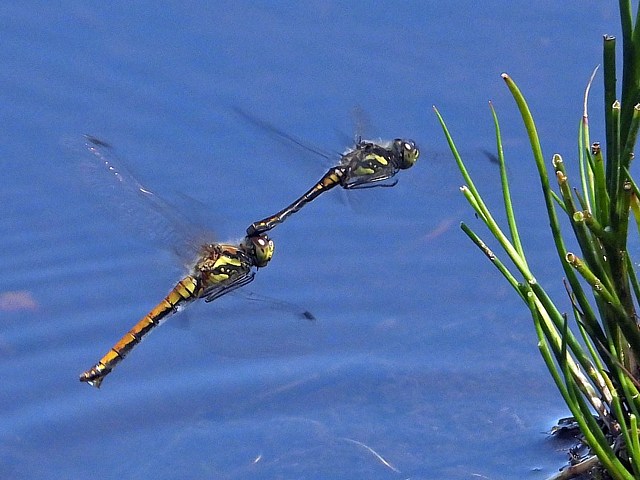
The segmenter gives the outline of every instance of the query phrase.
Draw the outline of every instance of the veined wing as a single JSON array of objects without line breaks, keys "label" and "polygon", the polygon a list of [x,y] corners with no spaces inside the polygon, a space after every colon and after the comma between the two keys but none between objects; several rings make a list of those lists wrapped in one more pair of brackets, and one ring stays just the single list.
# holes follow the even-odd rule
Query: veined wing
[{"label": "veined wing", "polygon": [[[252,125],[271,134],[277,138],[302,149],[324,158],[327,168],[331,169],[327,174],[336,173],[335,169],[342,169],[344,177],[339,183],[346,189],[352,189],[378,187],[390,187],[396,184],[396,180],[385,181],[396,175],[399,169],[409,168],[405,166],[399,166],[402,159],[397,157],[405,151],[397,151],[397,154],[390,156],[398,139],[391,141],[376,139],[367,140],[363,139],[361,129],[370,122],[361,108],[355,107],[352,113],[357,130],[357,134],[354,140],[349,141],[350,146],[341,153],[328,153],[319,148],[284,131],[270,123],[251,114],[235,106],[234,110],[236,114]],[[415,142],[409,141],[416,153]],[[308,196],[310,191],[303,195]],[[323,179],[318,183],[324,183]]]},{"label": "veined wing", "polygon": [[98,204],[100,209],[108,216],[114,218],[122,225],[137,236],[151,241],[157,245],[171,249],[186,262],[192,261],[200,244],[212,241],[211,235],[189,222],[186,214],[178,210],[142,184],[133,176],[111,146],[106,142],[90,135],[85,135],[76,141],[66,142],[72,150],[84,184]]},{"label": "veined wing", "polygon": [[234,112],[245,121],[263,131],[270,133],[277,139],[288,145],[294,145],[303,150],[314,154],[323,158],[328,162],[327,165],[332,165],[340,162],[341,154],[336,152],[327,151],[311,144],[282,130],[276,126],[263,119],[257,117],[238,107],[233,107]]},{"label": "veined wing", "polygon": [[[350,161],[344,156],[356,149],[363,140],[363,131],[368,128],[371,122],[362,108],[357,106],[351,111],[356,134],[350,138],[342,132],[336,131],[336,135],[340,137],[346,147],[341,152],[326,150],[314,145],[307,141],[288,133],[271,123],[250,113],[239,107],[233,107],[234,112],[245,121],[257,128],[272,135],[277,139],[290,146],[294,146],[323,158],[324,167],[328,168],[346,164]],[[366,141],[378,144],[386,143],[379,139]]]}]

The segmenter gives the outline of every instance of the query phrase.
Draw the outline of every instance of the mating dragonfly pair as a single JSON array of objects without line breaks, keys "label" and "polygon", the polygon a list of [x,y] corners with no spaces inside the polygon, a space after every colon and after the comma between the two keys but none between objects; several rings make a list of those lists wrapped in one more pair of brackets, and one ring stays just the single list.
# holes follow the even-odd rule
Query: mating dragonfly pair
[{"label": "mating dragonfly pair", "polygon": [[[359,140],[354,147],[341,155],[339,164],[329,169],[315,185],[286,208],[262,220],[255,222],[248,227],[244,239],[238,244],[211,243],[202,245],[189,274],[180,280],[164,299],[148,313],[126,334],[92,367],[80,375],[80,380],[98,388],[104,379],[147,334],[169,316],[194,300],[201,298],[209,302],[251,282],[257,270],[267,265],[273,256],[274,242],[265,234],[323,193],[337,186],[347,189],[371,188],[379,186],[392,187],[398,182],[393,178],[399,171],[412,167],[418,158],[419,150],[414,141],[397,139],[390,142],[376,142]],[[135,186],[138,191],[145,194],[154,195],[134,179],[124,177],[129,174],[117,167],[117,160],[108,144],[93,137],[85,136],[85,147],[91,161],[97,168],[106,169],[111,176],[115,176],[119,183],[124,182]]]}]

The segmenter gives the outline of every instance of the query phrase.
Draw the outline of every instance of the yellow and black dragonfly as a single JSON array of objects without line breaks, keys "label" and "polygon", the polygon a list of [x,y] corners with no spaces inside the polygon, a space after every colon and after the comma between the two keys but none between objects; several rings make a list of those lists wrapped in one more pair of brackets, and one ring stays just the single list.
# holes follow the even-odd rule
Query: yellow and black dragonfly
[{"label": "yellow and black dragonfly", "polygon": [[[315,185],[288,206],[274,214],[251,224],[247,229],[247,236],[260,235],[270,230],[323,193],[337,186],[348,190],[378,187],[391,187],[397,184],[397,179],[392,179],[399,171],[411,168],[416,162],[420,153],[416,143],[412,140],[398,138],[392,141],[384,142],[378,142],[366,140],[359,138],[354,147],[340,155],[339,163],[331,168],[317,181]],[[317,149],[308,146],[303,142],[272,125],[254,117],[240,109],[235,112],[250,122],[273,133],[278,136],[318,155],[327,156]]]},{"label": "yellow and black dragonfly", "polygon": [[[145,336],[169,316],[197,298],[210,302],[251,282],[258,268],[265,267],[271,259],[274,251],[274,242],[263,234],[245,237],[239,244],[207,243],[201,245],[197,254],[197,260],[193,263],[189,273],[181,279],[163,300],[148,313],[132,328],[92,367],[80,375],[80,380],[98,388],[104,379]],[[85,136],[84,149],[89,155],[88,160],[91,168],[101,170],[125,197],[140,196],[157,210],[160,207],[164,208],[162,200],[143,186],[119,164],[110,145],[94,137]]]}]

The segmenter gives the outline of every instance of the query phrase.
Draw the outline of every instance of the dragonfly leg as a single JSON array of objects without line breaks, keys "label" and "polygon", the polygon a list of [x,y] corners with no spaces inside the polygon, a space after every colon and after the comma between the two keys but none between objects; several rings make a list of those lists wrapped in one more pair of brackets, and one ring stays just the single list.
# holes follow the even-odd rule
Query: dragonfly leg
[{"label": "dragonfly leg", "polygon": [[344,186],[345,189],[362,189],[382,187],[394,187],[398,182],[397,178],[389,183],[380,183],[389,178],[388,176],[382,178],[373,180],[369,179],[361,182],[357,182],[350,184]]}]

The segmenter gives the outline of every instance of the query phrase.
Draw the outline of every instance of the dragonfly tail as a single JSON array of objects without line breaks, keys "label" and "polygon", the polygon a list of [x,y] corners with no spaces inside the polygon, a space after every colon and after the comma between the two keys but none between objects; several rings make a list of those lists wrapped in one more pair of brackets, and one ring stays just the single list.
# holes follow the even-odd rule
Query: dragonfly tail
[{"label": "dragonfly tail", "polygon": [[105,354],[100,361],[80,375],[79,380],[95,387],[99,388],[104,379],[126,356],[137,344],[167,317],[176,312],[181,305],[197,298],[198,280],[192,276],[187,276],[179,282],[167,296],[153,309],[146,315]]},{"label": "dragonfly tail", "polygon": [[261,234],[270,230],[279,224],[283,223],[288,217],[297,212],[304,206],[316,198],[322,193],[331,189],[337,185],[342,184],[342,180],[346,173],[344,167],[340,166],[332,168],[310,189],[306,193],[282,210],[275,214],[262,220],[253,223],[247,229],[247,235],[251,237]]}]

